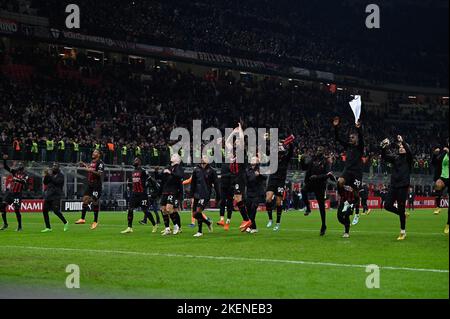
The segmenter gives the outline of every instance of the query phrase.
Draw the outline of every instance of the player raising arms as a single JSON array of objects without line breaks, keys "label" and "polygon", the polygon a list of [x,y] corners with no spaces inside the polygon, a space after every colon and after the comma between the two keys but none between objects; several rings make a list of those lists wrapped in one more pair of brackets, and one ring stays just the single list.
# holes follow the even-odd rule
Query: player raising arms
[{"label": "player raising arms", "polygon": [[155,233],[157,232],[157,226],[155,221],[152,215],[149,210],[149,199],[147,191],[147,186],[148,176],[146,172],[142,167],[142,162],[140,158],[135,158],[133,165],[135,169],[132,174],[132,184],[131,197],[129,202],[128,219],[128,228],[120,233],[124,234],[128,234],[133,232],[133,226],[134,210],[138,208],[142,208],[145,217],[149,219],[153,226],[152,232]]},{"label": "player raising arms", "polygon": [[291,160],[294,153],[294,147],[293,143],[296,138],[292,135],[291,135],[283,141],[279,143],[278,150],[278,170],[269,176],[269,179],[266,194],[266,207],[269,218],[269,223],[267,224],[267,228],[272,227],[273,223],[272,211],[274,197],[276,200],[277,221],[273,231],[279,231],[281,223],[282,210],[283,210],[282,204],[284,192],[285,183],[287,176],[287,172],[290,160]]},{"label": "player raising arms", "polygon": [[99,150],[95,150],[92,154],[92,161],[89,165],[85,163],[79,164],[86,169],[88,173],[87,179],[87,183],[83,198],[82,211],[81,218],[75,224],[86,224],[86,214],[90,205],[94,213],[94,221],[91,225],[91,230],[95,230],[98,226],[98,221],[100,206],[100,199],[102,192],[102,187],[104,171],[104,164],[101,158],[102,154]]},{"label": "player raising arms", "polygon": [[[385,206],[386,210],[400,216],[400,235],[397,240],[405,240],[406,236],[406,202],[411,181],[411,170],[413,159],[411,151],[408,145],[399,134],[396,143],[392,149],[392,151],[388,153],[388,147],[390,144],[389,139],[385,139],[381,144],[382,149],[381,152],[381,158],[387,162],[392,164],[391,186],[387,198]],[[397,203],[397,207],[393,206],[396,201]]]},{"label": "player raising arms", "polygon": [[214,186],[216,197],[216,202],[220,203],[220,193],[219,180],[216,172],[209,164],[209,160],[208,156],[203,156],[199,165],[193,170],[191,185],[191,194],[193,197],[193,210],[194,216],[198,222],[198,232],[193,236],[198,238],[203,236],[203,223],[206,224],[211,233],[213,229],[212,222],[206,218],[203,213],[209,203],[211,195],[212,187]]},{"label": "player raising arms", "polygon": [[171,158],[171,165],[163,171],[163,181],[161,202],[161,206],[163,214],[165,229],[162,233],[163,237],[172,234],[170,227],[170,218],[174,225],[173,235],[176,235],[180,233],[181,218],[177,210],[180,204],[179,198],[180,196],[180,190],[183,186],[182,184],[184,176],[184,170],[181,164],[181,157],[177,154],[173,154]]},{"label": "player raising arms", "polygon": [[[252,224],[248,214],[244,199],[246,183],[245,175],[245,163],[239,163],[239,158],[238,154],[244,154],[245,158],[245,139],[241,122],[238,126],[226,140],[226,155],[230,162],[229,164],[231,179],[231,185],[234,190],[233,200],[237,202],[237,206],[241,214],[243,220],[240,226],[240,231],[245,232]],[[235,135],[237,138],[234,144],[233,142]],[[227,220],[228,228],[231,221]]]},{"label": "player raising arms", "polygon": [[[352,132],[349,136],[348,142],[342,139],[339,133],[339,127],[341,122],[339,117],[335,117],[333,123],[335,134],[335,138],[344,148],[346,152],[347,158],[342,176],[338,180],[337,186],[339,195],[344,204],[342,211],[342,213],[347,214],[348,209],[354,210],[352,209],[360,202],[359,194],[359,190],[362,184],[363,172],[363,162],[362,160],[365,146],[361,121],[358,121],[356,125],[356,133]],[[345,186],[351,187],[354,195],[346,194]],[[355,215],[352,225],[356,225],[359,221],[359,215]],[[346,238],[348,236],[344,234]]]},{"label": "player raising arms", "polygon": [[0,210],[2,214],[3,224],[2,228],[0,230],[5,230],[8,228],[7,215],[7,205],[13,205],[17,220],[18,224],[17,231],[22,231],[22,220],[20,211],[22,198],[22,193],[26,186],[28,182],[29,177],[25,171],[24,166],[21,162],[17,163],[15,168],[10,168],[7,163],[8,155],[3,155],[3,161],[4,169],[11,173],[13,178],[12,182],[9,186],[9,189],[6,193],[4,199],[0,203]]}]

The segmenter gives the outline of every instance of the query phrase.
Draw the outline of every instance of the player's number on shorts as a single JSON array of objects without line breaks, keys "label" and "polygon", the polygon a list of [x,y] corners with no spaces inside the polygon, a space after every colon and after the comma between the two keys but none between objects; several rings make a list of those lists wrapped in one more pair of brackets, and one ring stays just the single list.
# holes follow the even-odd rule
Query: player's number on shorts
[{"label": "player's number on shorts", "polygon": [[94,192],[92,193],[93,197],[98,197],[99,193],[98,192]]},{"label": "player's number on shorts", "polygon": [[280,187],[278,189],[278,193],[280,194],[284,192],[284,188]]},{"label": "player's number on shorts", "polygon": [[147,206],[148,202],[147,200],[142,200],[141,206],[142,205],[143,206]]},{"label": "player's number on shorts", "polygon": [[14,205],[19,205],[20,203],[20,199],[16,198],[15,200],[14,198],[14,202],[13,200]]},{"label": "player's number on shorts", "polygon": [[354,185],[359,188],[361,184],[361,181],[357,180],[355,180]]}]

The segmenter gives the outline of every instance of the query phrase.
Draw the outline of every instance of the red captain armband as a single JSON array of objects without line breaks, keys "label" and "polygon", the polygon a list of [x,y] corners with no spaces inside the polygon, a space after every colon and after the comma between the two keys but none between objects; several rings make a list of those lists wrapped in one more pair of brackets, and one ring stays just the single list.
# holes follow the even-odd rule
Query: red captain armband
[{"label": "red captain armband", "polygon": [[294,135],[290,135],[290,136],[286,138],[283,142],[283,145],[286,146],[290,145],[291,144],[295,141],[295,137]]}]

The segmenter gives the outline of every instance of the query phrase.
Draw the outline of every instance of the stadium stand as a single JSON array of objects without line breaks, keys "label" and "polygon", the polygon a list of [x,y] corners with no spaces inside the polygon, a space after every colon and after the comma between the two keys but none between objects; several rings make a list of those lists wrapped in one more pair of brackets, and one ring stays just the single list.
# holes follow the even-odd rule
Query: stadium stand
[{"label": "stadium stand", "polygon": [[[448,10],[448,1],[417,1],[413,0],[389,1],[378,1],[383,8],[383,26],[390,29],[388,39],[385,33],[370,30],[365,27],[365,1],[355,0],[337,1],[294,1],[282,0],[274,2],[269,0],[231,1],[209,1],[205,0],[189,1],[177,0],[155,1],[98,1],[80,0],[76,2],[83,10],[83,22],[81,32],[164,46],[223,54],[272,63],[294,65],[367,78],[375,82],[392,82],[431,86],[448,87],[448,41],[448,21],[445,17]],[[62,28],[65,22],[64,10],[69,1],[49,0],[1,0],[0,8],[27,14],[33,13],[50,18],[51,26]],[[395,23],[404,17],[415,22],[400,27]],[[444,41],[436,41],[424,35],[434,33]],[[361,21],[360,27],[355,27],[351,21]]]}]

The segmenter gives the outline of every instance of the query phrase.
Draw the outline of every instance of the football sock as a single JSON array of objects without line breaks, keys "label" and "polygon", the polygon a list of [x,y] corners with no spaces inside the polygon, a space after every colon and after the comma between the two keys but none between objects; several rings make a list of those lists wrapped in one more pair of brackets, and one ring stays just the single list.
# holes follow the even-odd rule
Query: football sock
[{"label": "football sock", "polygon": [[275,223],[279,224],[281,223],[282,211],[283,210],[282,206],[277,206],[277,222]]},{"label": "football sock", "polygon": [[270,202],[266,202],[266,209],[268,214],[269,220],[273,220],[272,207],[272,203]]},{"label": "football sock", "polygon": [[93,210],[94,212],[94,222],[96,223],[98,222],[99,212],[99,206],[94,206]]},{"label": "football sock", "polygon": [[133,210],[129,210],[128,213],[128,227],[131,228],[132,228],[133,224],[134,213]]},{"label": "football sock", "polygon": [[18,228],[22,228],[22,218],[21,214],[19,210],[16,210],[15,212],[18,224]]}]

